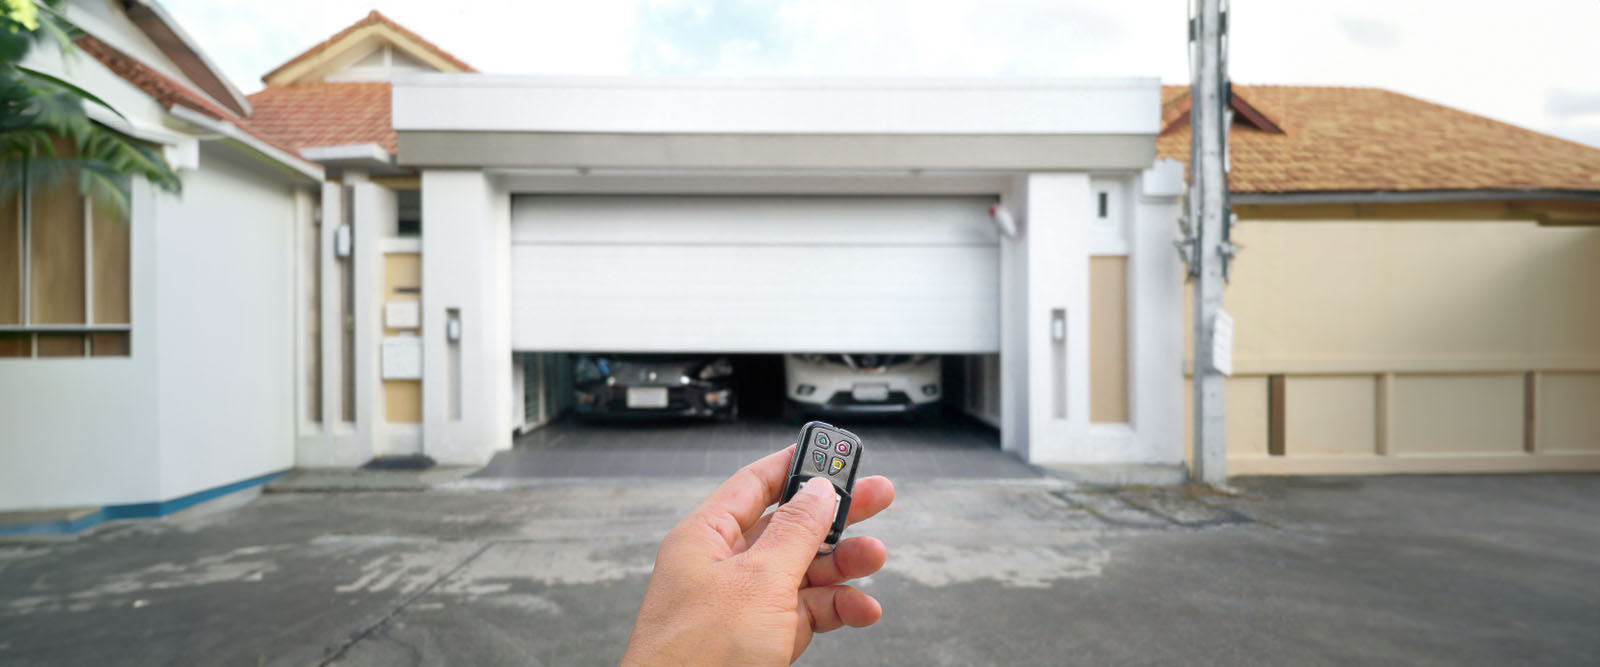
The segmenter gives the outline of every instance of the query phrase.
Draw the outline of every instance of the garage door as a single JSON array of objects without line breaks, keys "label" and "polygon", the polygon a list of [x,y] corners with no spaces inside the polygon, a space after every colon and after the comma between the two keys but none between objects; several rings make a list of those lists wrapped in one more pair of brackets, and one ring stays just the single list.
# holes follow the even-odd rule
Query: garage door
[{"label": "garage door", "polygon": [[595,351],[841,352],[860,351],[983,353],[999,351],[998,238],[987,214],[988,198],[768,197],[582,197],[519,195],[512,200],[514,343],[517,350]]}]

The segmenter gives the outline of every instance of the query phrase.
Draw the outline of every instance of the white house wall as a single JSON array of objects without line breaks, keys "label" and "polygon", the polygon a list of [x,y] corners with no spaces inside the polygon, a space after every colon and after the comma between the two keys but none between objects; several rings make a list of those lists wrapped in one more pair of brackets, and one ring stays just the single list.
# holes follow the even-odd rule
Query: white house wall
[{"label": "white house wall", "polygon": [[1129,228],[1130,255],[1128,289],[1130,416],[1135,436],[1116,461],[1180,465],[1184,459],[1182,380],[1184,328],[1182,319],[1173,316],[1184,309],[1184,266],[1172,251],[1180,198],[1185,188],[1182,163],[1160,159],[1133,182]]},{"label": "white house wall", "polygon": [[[231,150],[211,145],[201,153],[201,169],[185,172],[182,197],[160,196],[156,263],[159,424],[162,499],[166,499],[292,467],[297,365],[294,355],[294,230],[297,224],[294,190],[261,167],[243,162]],[[136,322],[133,337],[143,333]]]},{"label": "white house wall", "polygon": [[157,247],[154,200],[149,186],[139,181],[133,188],[130,228],[130,312],[133,326],[128,357],[0,359],[0,495],[0,511],[146,502],[160,495],[156,386],[158,325],[153,287],[156,279]]}]

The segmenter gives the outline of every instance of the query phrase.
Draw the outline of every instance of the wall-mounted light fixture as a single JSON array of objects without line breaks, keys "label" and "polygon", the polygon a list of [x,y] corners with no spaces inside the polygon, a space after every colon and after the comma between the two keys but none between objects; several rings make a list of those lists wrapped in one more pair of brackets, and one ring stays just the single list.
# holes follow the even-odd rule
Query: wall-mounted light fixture
[{"label": "wall-mounted light fixture", "polygon": [[1005,237],[1012,238],[1016,236],[1017,230],[1014,217],[1007,207],[1002,204],[997,203],[990,206],[989,212],[995,224]]},{"label": "wall-mounted light fixture", "polygon": [[340,259],[351,257],[353,241],[351,228],[349,224],[341,224],[335,231],[333,244],[335,256]]}]

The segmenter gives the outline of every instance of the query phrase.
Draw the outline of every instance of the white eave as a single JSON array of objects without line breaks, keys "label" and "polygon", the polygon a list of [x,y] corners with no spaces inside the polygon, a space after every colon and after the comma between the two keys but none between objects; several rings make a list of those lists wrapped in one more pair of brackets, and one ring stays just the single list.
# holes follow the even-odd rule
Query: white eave
[{"label": "white eave", "polygon": [[300,156],[317,163],[329,170],[360,169],[371,175],[389,175],[403,173],[407,170],[396,166],[394,156],[381,146],[375,143],[350,144],[300,148],[299,152]]},{"label": "white eave", "polygon": [[1156,134],[1159,130],[1159,113],[1145,113],[1159,105],[1159,79],[738,79],[537,77],[431,73],[403,76],[394,81],[393,123],[396,130],[528,131],[621,133],[908,134]]},{"label": "white eave", "polygon": [[834,168],[1022,169],[1145,168],[1152,160],[1159,127],[1160,83],[1156,78],[1078,79],[727,79],[488,76],[478,74],[416,74],[394,80],[392,118],[400,139],[400,165],[519,167],[684,168]]},{"label": "white eave", "polygon": [[212,117],[182,106],[174,106],[168,110],[173,117],[258,154],[280,165],[299,177],[314,182],[322,182],[324,175],[322,167],[278,148],[250,134],[232,123]]}]

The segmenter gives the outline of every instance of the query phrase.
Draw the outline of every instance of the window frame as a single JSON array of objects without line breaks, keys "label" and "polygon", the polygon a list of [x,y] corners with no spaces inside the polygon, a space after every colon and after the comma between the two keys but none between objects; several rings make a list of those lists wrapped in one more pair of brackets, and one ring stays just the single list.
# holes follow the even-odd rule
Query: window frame
[{"label": "window frame", "polygon": [[[92,198],[80,193],[76,195],[81,206],[80,222],[83,236],[83,288],[84,306],[82,323],[32,323],[32,306],[33,222],[32,217],[34,182],[30,172],[24,169],[22,186],[18,189],[19,203],[17,207],[18,222],[19,282],[19,324],[0,324],[0,334],[28,334],[28,354],[11,357],[0,357],[0,361],[10,360],[124,358],[132,357],[131,334],[134,316],[132,309],[133,292],[132,287],[133,250],[130,228],[129,259],[129,323],[94,323],[94,223]],[[39,334],[58,334],[63,333],[82,334],[82,354],[73,356],[39,356]],[[110,355],[95,355],[91,342],[94,333],[125,333],[127,337],[125,353]],[[123,224],[133,225],[131,210]]]}]

